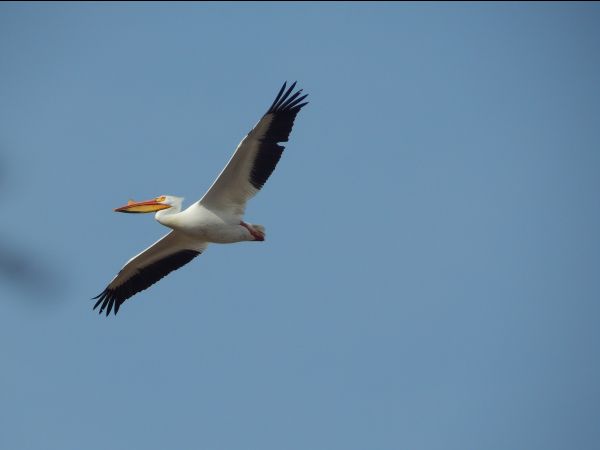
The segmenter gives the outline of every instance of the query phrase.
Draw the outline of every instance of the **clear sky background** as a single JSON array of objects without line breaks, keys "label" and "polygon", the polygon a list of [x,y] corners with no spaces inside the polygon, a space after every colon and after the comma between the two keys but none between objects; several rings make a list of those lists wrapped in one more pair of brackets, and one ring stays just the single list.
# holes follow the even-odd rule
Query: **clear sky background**
[{"label": "clear sky background", "polygon": [[[415,450],[594,449],[600,440],[600,6],[596,4],[341,4],[318,5],[185,4],[0,4],[0,449]],[[151,215],[121,215],[111,211],[131,198],[142,200],[165,194],[185,196],[188,203],[200,199],[244,135],[265,112],[284,80],[297,80],[312,101],[299,115],[284,156],[273,176],[247,209],[247,220],[267,226],[267,242],[209,247],[205,254],[124,304],[118,316],[106,318],[92,311],[92,301],[128,259],[166,233]]]}]

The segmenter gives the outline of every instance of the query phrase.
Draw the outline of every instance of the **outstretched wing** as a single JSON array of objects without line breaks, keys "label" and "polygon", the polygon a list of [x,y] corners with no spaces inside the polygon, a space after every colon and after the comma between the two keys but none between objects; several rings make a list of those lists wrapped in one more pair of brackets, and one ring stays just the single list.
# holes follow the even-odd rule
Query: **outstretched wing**
[{"label": "outstretched wing", "polygon": [[293,83],[286,91],[286,83],[284,83],[275,100],[267,112],[245,138],[241,142],[228,163],[216,180],[206,193],[199,203],[212,209],[223,210],[232,210],[237,214],[242,215],[247,201],[260,190],[275,168],[285,148],[279,142],[287,142],[296,117],[301,108],[309,102],[303,102],[307,95],[300,96],[302,89],[292,93],[297,83]]},{"label": "outstretched wing", "polygon": [[209,243],[196,241],[177,231],[172,231],[145,250],[128,261],[102,293],[95,297],[97,301],[93,308],[100,306],[100,314],[106,309],[107,317],[113,308],[115,315],[123,302],[137,293],[148,288],[173,271],[183,266],[204,251]]}]

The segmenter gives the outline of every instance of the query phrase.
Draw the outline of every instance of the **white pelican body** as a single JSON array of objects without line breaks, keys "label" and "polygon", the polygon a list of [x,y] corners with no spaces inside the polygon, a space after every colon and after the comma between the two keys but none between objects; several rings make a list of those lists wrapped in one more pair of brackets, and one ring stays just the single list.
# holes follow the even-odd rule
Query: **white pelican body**
[{"label": "white pelican body", "polygon": [[170,213],[172,209],[157,212],[156,217],[157,221],[170,228],[186,235],[208,243],[232,243],[244,241],[261,240],[257,234],[252,234],[250,230],[260,225],[245,226],[240,216],[226,211],[213,210],[199,203],[195,203],[182,212],[174,211]]},{"label": "white pelican body", "polygon": [[243,222],[246,202],[260,190],[273,171],[285,148],[278,143],[287,141],[297,114],[307,102],[302,102],[307,96],[300,96],[301,90],[292,93],[296,83],[286,90],[285,82],[275,100],[267,112],[239,145],[228,163],[201,200],[182,211],[183,198],[174,196],[162,196],[146,202],[130,202],[114,211],[136,213],[156,212],[155,218],[158,222],[172,230],[157,242],[127,262],[117,275],[97,298],[94,310],[100,305],[100,314],[106,309],[107,317],[113,308],[115,315],[124,301],[155,283],[172,271],[186,264],[205,250],[209,243],[232,243],[244,241],[264,241],[265,231],[264,226]]}]

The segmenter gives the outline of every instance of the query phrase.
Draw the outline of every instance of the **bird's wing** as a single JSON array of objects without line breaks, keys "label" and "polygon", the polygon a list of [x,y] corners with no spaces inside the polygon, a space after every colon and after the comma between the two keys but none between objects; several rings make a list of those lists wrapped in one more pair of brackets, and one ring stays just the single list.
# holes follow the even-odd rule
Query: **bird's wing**
[{"label": "bird's wing", "polygon": [[128,261],[100,295],[93,299],[98,299],[93,309],[101,305],[99,312],[101,313],[106,309],[107,317],[113,308],[115,315],[123,302],[137,293],[148,288],[173,271],[183,266],[204,251],[209,243],[194,240],[179,232],[172,231],[148,248]]},{"label": "bird's wing", "polygon": [[226,166],[203,197],[199,203],[212,209],[223,210],[231,210],[240,215],[244,213],[245,203],[260,190],[275,168],[284,149],[280,142],[287,142],[296,116],[302,107],[309,102],[303,102],[307,95],[300,96],[302,89],[292,93],[297,83],[293,83],[286,91],[286,83],[284,83],[273,103],[267,112],[245,138],[241,142]]}]

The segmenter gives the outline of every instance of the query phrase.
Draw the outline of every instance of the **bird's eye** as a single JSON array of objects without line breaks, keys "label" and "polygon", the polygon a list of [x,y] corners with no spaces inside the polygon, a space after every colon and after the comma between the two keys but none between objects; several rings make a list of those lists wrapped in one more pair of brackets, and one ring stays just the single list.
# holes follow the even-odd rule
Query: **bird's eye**
[{"label": "bird's eye", "polygon": [[157,197],[155,200],[158,202],[164,202],[166,200],[166,196],[159,196],[161,197]]}]

